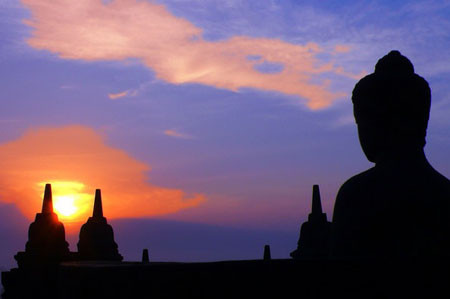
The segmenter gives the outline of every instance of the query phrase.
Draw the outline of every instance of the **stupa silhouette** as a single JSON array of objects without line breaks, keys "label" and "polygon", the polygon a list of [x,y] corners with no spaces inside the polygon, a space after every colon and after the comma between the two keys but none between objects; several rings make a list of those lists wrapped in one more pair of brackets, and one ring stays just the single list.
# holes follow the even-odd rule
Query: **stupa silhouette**
[{"label": "stupa silhouette", "polygon": [[25,247],[25,252],[19,252],[15,255],[15,259],[17,260],[19,267],[25,267],[56,264],[62,261],[69,259],[69,249],[68,244],[65,239],[65,231],[64,226],[58,219],[57,214],[53,212],[52,190],[50,184],[46,184],[44,194],[42,209],[41,213],[37,213],[34,222],[30,225],[28,233],[28,240]]},{"label": "stupa silhouette", "polygon": [[93,214],[81,228],[79,237],[78,248],[79,260],[105,260],[120,261],[124,258],[118,253],[118,246],[114,240],[114,233],[112,227],[107,223],[107,219],[103,215],[101,190],[97,188],[95,195]]},{"label": "stupa silhouette", "polygon": [[329,251],[329,241],[331,222],[327,221],[326,213],[323,213],[322,209],[319,185],[313,185],[312,206],[311,212],[308,216],[308,221],[304,222],[301,227],[299,240],[298,241],[298,248],[290,253],[291,257],[295,259],[315,257],[323,257],[328,255]]}]

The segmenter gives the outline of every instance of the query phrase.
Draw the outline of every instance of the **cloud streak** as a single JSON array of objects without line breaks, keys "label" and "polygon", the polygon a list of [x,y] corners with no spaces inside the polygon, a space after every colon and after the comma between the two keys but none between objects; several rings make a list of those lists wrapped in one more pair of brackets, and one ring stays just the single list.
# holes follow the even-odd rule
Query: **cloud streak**
[{"label": "cloud streak", "polygon": [[164,133],[167,136],[176,138],[185,139],[190,139],[194,138],[190,135],[179,132],[177,130],[171,129],[167,129],[169,130],[165,130]]},{"label": "cloud streak", "polygon": [[[202,30],[187,20],[173,15],[162,5],[151,2],[132,0],[117,0],[106,2],[99,0],[81,0],[77,1],[59,0],[22,0],[23,4],[31,10],[31,17],[24,22],[34,29],[28,43],[33,48],[51,51],[64,59],[73,59],[89,61],[139,59],[156,73],[157,78],[174,84],[195,83],[236,91],[242,88],[252,88],[297,96],[305,100],[308,107],[314,109],[327,107],[336,99],[346,94],[330,90],[330,82],[322,76],[350,76],[330,63],[322,63],[316,56],[326,51],[314,42],[301,45],[290,43],[277,39],[235,36],[225,40],[209,41],[203,38]],[[282,66],[278,72],[260,72],[257,67],[263,64],[278,64]],[[338,54],[349,49],[344,45],[336,45],[335,49],[328,54]],[[258,59],[248,59],[248,57],[261,57]]]},{"label": "cloud streak", "polygon": [[128,91],[122,91],[124,92],[116,93],[110,93],[109,92],[108,97],[113,100],[118,99],[124,97],[128,95]]},{"label": "cloud streak", "polygon": [[54,194],[63,196],[68,194],[61,194],[61,188],[74,195],[74,200],[79,211],[78,215],[73,221],[85,221],[92,211],[93,196],[95,188],[101,188],[104,199],[104,209],[106,216],[110,218],[131,217],[141,217],[165,214],[196,206],[205,200],[204,196],[199,194],[188,197],[182,190],[159,187],[149,183],[146,173],[151,169],[148,165],[133,158],[123,151],[106,145],[101,135],[88,127],[78,126],[67,126],[69,127],[51,128],[47,127],[29,130],[22,136],[16,140],[0,145],[0,201],[16,204],[27,217],[32,218],[40,209],[42,201],[43,184],[49,182],[54,184]]}]

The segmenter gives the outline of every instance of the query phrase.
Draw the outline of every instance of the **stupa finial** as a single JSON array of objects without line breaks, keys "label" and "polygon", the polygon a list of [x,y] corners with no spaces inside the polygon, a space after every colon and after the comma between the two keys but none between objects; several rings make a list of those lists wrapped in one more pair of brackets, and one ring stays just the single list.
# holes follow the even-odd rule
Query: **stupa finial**
[{"label": "stupa finial", "polygon": [[142,256],[142,263],[149,263],[149,254],[148,249],[143,249]]},{"label": "stupa finial", "polygon": [[46,184],[45,187],[43,202],[42,209],[42,214],[46,214],[53,213],[52,193],[51,185],[52,184]]},{"label": "stupa finial", "polygon": [[321,199],[320,194],[319,185],[313,185],[312,205],[311,215],[319,215],[321,216],[323,212],[322,211]]},{"label": "stupa finial", "polygon": [[264,252],[263,259],[266,260],[271,260],[271,256],[270,245],[265,245],[264,248]]},{"label": "stupa finial", "polygon": [[103,218],[102,201],[101,195],[101,191],[100,189],[96,189],[94,205],[93,213],[93,217],[96,218]]}]

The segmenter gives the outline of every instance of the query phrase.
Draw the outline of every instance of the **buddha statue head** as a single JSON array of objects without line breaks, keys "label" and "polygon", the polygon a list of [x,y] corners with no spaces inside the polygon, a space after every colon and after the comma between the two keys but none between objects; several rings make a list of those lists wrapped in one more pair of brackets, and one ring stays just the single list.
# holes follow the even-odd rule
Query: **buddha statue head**
[{"label": "buddha statue head", "polygon": [[425,139],[431,102],[431,91],[426,80],[414,73],[414,68],[411,62],[398,51],[392,51],[377,62],[374,73],[362,78],[355,86],[352,97],[355,118],[358,128],[358,133],[362,149],[369,161],[377,163],[392,152],[401,153],[405,151],[421,149],[425,146]]}]

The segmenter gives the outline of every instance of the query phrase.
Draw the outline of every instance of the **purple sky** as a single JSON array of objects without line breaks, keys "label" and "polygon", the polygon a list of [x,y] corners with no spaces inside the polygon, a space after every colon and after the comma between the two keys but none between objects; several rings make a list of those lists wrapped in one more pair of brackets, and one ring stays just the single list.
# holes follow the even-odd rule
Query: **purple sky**
[{"label": "purple sky", "polygon": [[[2,0],[0,4],[0,170],[0,202],[0,210],[10,209],[29,218],[0,233],[6,236],[19,227],[24,229],[21,239],[0,253],[4,264],[11,259],[13,252],[23,248],[28,224],[34,212],[26,210],[28,200],[37,206],[41,199],[39,194],[14,193],[15,188],[28,190],[36,177],[30,175],[23,179],[16,172],[37,172],[39,168],[28,169],[24,157],[36,159],[35,148],[59,142],[59,136],[75,131],[67,129],[77,125],[82,136],[72,136],[74,150],[92,147],[82,134],[91,130],[104,148],[119,150],[126,156],[120,163],[119,174],[128,169],[127,161],[140,161],[148,170],[135,170],[110,196],[112,202],[126,201],[130,206],[124,220],[112,205],[108,214],[108,196],[104,197],[106,217],[112,219],[119,245],[127,259],[138,259],[142,247],[154,248],[154,259],[201,260],[248,258],[260,258],[264,244],[270,243],[275,257],[286,257],[295,248],[299,226],[308,214],[313,184],[320,184],[324,209],[331,219],[334,198],[340,185],[351,176],[371,166],[360,149],[353,118],[350,97],[354,85],[364,74],[372,72],[376,61],[393,49],[398,49],[413,62],[416,72],[428,80],[433,96],[426,151],[431,164],[445,176],[450,177],[450,135],[448,129],[450,125],[450,1],[211,1],[189,0],[149,1],[124,0],[108,1]],[[107,161],[82,166],[77,179],[91,188],[113,189],[107,184],[109,169],[96,186],[88,179],[83,180],[81,170],[115,164],[115,157]],[[1,218],[2,227],[10,227],[11,219]],[[160,237],[162,233],[172,235],[175,242]],[[76,236],[69,236],[71,247],[75,248]],[[38,132],[43,137],[38,141],[32,141]],[[57,176],[38,178],[50,181]],[[200,248],[211,248],[200,255]],[[144,193],[163,195],[145,197]],[[130,200],[123,195],[131,191]]]}]

